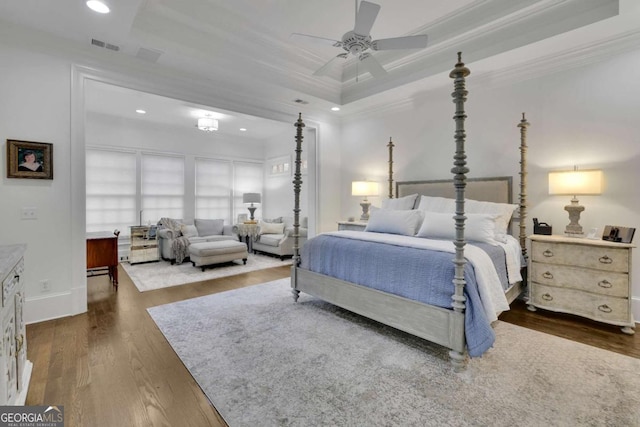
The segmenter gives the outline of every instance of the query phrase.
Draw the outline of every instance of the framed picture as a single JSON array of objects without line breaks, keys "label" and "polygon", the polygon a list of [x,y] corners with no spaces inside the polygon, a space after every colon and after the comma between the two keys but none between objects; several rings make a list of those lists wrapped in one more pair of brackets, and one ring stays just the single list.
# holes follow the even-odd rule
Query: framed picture
[{"label": "framed picture", "polygon": [[7,178],[47,179],[53,179],[53,144],[36,142],[13,140],[8,139],[6,156],[7,160]]},{"label": "framed picture", "polygon": [[268,176],[280,176],[291,175],[291,160],[290,156],[284,156],[280,157],[274,158],[268,160]]},{"label": "framed picture", "polygon": [[242,214],[238,214],[237,219],[237,223],[241,224],[248,220],[248,214],[244,213]]},{"label": "framed picture", "polygon": [[635,232],[635,228],[626,227],[618,226],[606,225],[603,233],[602,240],[614,242],[625,243],[631,243],[633,239]]}]

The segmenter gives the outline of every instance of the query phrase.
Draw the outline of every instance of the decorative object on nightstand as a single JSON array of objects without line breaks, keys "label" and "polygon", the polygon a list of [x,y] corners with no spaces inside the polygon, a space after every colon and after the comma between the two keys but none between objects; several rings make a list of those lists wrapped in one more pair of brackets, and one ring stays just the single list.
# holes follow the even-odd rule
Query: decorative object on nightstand
[{"label": "decorative object on nightstand", "polygon": [[622,327],[622,332],[633,335],[635,326],[632,312],[631,289],[631,261],[634,245],[582,238],[558,236],[531,235],[531,254],[528,273],[529,291],[528,309],[535,312],[537,307],[549,310],[573,314]]},{"label": "decorative object on nightstand", "polygon": [[379,183],[371,181],[353,181],[352,184],[352,196],[363,196],[364,198],[360,204],[362,208],[363,212],[360,218],[363,221],[367,221],[369,218],[369,208],[371,204],[366,197],[371,196],[379,196]]},{"label": "decorative object on nightstand", "polygon": [[243,193],[243,204],[251,204],[248,208],[250,215],[250,220],[244,222],[246,223],[255,224],[256,222],[254,216],[255,210],[258,208],[253,204],[261,203],[261,193]]},{"label": "decorative object on nightstand", "polygon": [[579,171],[576,167],[575,171],[549,172],[549,195],[572,195],[571,204],[564,207],[569,214],[570,221],[565,230],[565,236],[583,237],[583,232],[582,227],[579,223],[580,213],[586,209],[578,203],[577,195],[597,195],[601,194],[602,188],[602,171],[598,170],[589,170]]}]

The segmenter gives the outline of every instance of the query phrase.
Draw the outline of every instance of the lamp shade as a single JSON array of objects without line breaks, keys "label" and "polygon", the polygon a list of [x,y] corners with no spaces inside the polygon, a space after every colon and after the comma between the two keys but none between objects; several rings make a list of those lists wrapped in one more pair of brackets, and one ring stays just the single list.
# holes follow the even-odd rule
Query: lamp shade
[{"label": "lamp shade", "polygon": [[602,191],[602,171],[598,170],[585,170],[581,171],[575,171],[553,172],[549,172],[549,195],[599,195]]},{"label": "lamp shade", "polygon": [[204,118],[199,118],[197,122],[197,128],[201,130],[209,132],[218,130],[218,120],[214,119],[210,117],[202,117]]},{"label": "lamp shade", "polygon": [[352,184],[352,196],[375,196],[379,195],[379,183],[370,181],[353,181]]},{"label": "lamp shade", "polygon": [[261,194],[259,193],[244,193],[243,196],[243,203],[260,203],[261,201]]}]

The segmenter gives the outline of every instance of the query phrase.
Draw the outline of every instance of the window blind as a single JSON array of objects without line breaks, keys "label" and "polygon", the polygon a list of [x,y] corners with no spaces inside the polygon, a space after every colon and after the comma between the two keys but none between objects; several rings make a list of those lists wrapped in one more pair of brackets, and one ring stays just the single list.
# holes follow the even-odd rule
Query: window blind
[{"label": "window blind", "polygon": [[153,225],[162,217],[168,217],[178,219],[184,219],[185,173],[185,164],[184,157],[178,156],[142,153],[141,158],[141,206],[143,223],[150,221]]},{"label": "window blind", "polygon": [[232,211],[231,207],[232,179],[232,165],[230,161],[206,159],[195,158],[195,202],[196,206],[195,213],[195,218],[224,219],[225,224],[232,224],[236,221],[231,220]]}]

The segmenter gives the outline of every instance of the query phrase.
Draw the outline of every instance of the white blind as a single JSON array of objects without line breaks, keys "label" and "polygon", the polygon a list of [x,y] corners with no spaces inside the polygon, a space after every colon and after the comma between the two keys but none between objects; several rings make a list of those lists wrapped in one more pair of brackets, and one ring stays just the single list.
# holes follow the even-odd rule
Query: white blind
[{"label": "white blind", "polygon": [[[234,210],[233,214],[234,222],[240,212],[249,215],[248,206],[242,203],[242,198],[243,194],[248,192],[261,194],[261,198],[264,198],[263,189],[263,163],[238,162],[234,162]],[[262,212],[261,205],[256,205],[255,218],[262,218]]]},{"label": "white blind", "polygon": [[197,158],[195,162],[195,201],[196,205],[195,218],[224,219],[225,224],[232,224],[236,222],[231,220],[231,191],[232,187],[231,183],[232,177],[231,173],[232,165],[230,161],[205,159]]},{"label": "white blind", "polygon": [[167,217],[179,219],[184,219],[185,173],[184,157],[143,153],[141,157],[141,206],[143,223],[149,221],[154,224],[162,217]]},{"label": "white blind", "polygon": [[121,230],[124,234],[128,234],[129,226],[138,223],[136,208],[136,153],[104,150],[91,148],[87,148],[86,153],[86,232]]}]

